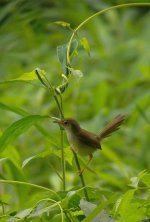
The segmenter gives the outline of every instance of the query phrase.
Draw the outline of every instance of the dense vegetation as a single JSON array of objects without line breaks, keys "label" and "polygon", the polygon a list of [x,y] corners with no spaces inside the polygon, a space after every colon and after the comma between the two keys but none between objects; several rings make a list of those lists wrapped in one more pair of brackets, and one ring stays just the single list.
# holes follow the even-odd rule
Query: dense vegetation
[{"label": "dense vegetation", "polygon": [[[71,68],[66,59],[66,46],[74,29],[87,18],[102,9],[125,3],[125,0],[105,1],[56,0],[32,1],[15,0],[13,1],[1,1],[0,12],[0,95],[0,131],[1,135],[0,142],[0,221],[4,222],[25,221],[31,221],[35,222],[42,221],[77,221],[130,222],[149,221],[150,215],[150,153],[149,149],[150,139],[150,48],[149,42],[150,36],[149,22],[150,18],[150,5],[118,8],[110,10],[92,19],[83,26],[75,36],[71,44]],[[58,99],[65,117],[72,117],[78,120],[83,127],[94,132],[99,132],[107,122],[120,113],[126,115],[126,121],[120,130],[103,142],[101,151],[95,152],[93,160],[83,174],[83,178],[79,177],[77,171],[76,160],[70,149],[64,132],[55,124],[49,116],[60,117],[60,111],[57,101]],[[85,165],[88,157],[78,157],[81,166]],[[62,167],[66,168],[64,174]],[[84,188],[82,178],[85,183]]]}]

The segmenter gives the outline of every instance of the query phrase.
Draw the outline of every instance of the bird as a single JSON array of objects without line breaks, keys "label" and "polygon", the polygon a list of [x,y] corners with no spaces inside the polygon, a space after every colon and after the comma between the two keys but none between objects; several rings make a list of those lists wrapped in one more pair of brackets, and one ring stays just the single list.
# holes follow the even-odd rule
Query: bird
[{"label": "bird", "polygon": [[111,134],[112,133],[118,130],[125,120],[125,116],[121,114],[119,114],[109,123],[106,125],[100,133],[96,134],[92,132],[90,132],[82,128],[81,127],[77,121],[73,118],[59,118],[53,117],[55,123],[58,123],[61,127],[65,129],[67,136],[67,138],[72,150],[76,153],[83,156],[89,155],[89,159],[86,165],[87,166],[80,170],[79,175],[81,175],[84,171],[91,161],[93,157],[93,153],[97,150],[100,149],[101,151],[101,143],[103,140],[104,139],[110,136]]}]

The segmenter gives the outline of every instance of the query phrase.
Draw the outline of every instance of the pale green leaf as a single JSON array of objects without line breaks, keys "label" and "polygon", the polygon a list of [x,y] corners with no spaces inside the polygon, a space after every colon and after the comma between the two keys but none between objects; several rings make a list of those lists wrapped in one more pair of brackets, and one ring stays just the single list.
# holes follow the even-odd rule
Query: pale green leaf
[{"label": "pale green leaf", "polygon": [[11,105],[10,107],[10,105],[6,105],[6,104],[0,102],[0,109],[1,109],[13,112],[20,115],[24,116],[28,114],[27,112],[22,109]]},{"label": "pale green leaf", "polygon": [[16,148],[11,145],[8,145],[7,149],[6,149],[2,152],[2,156],[5,157],[6,157],[10,160],[11,160],[12,163],[19,169],[21,169],[21,161],[20,156]]},{"label": "pale green leaf", "polygon": [[[66,161],[71,165],[72,165],[72,161],[73,155],[71,150],[70,147],[65,147],[64,150],[64,156]],[[53,150],[52,153],[61,158],[61,150],[60,149],[58,150]]]},{"label": "pale green leaf", "polygon": [[118,221],[117,219],[117,222],[140,222],[140,221],[142,222],[142,219],[144,219],[146,214],[146,208],[142,207],[141,204],[142,203],[135,202],[133,203],[128,204],[128,206],[122,215],[122,213],[120,213],[120,217]]},{"label": "pale green leaf", "polygon": [[[80,207],[83,211],[86,216],[90,214],[96,207],[96,205],[92,203],[82,199],[80,202]],[[96,216],[92,221],[93,222],[103,221],[106,222],[115,222],[115,220],[109,216],[105,210],[103,210],[98,214]]]},{"label": "pale green leaf", "polygon": [[90,46],[88,41],[87,38],[83,37],[84,38],[80,39],[80,43],[83,48],[87,51],[88,55],[90,55]]},{"label": "pale green leaf", "polygon": [[0,138],[0,152],[1,152],[20,135],[24,133],[26,130],[39,121],[45,119],[43,118],[47,118],[46,116],[34,115],[30,115],[32,116],[28,116],[21,119],[15,122],[9,127],[6,129]]},{"label": "pale green leaf", "polygon": [[54,22],[56,25],[64,27],[70,28],[70,23],[69,23],[62,21],[58,21]]},{"label": "pale green leaf", "polygon": [[84,222],[90,222],[101,212],[108,206],[116,201],[117,195],[118,194],[115,194],[113,195],[106,201],[97,205],[95,209],[90,213],[88,215],[83,221]]},{"label": "pale green leaf", "polygon": [[27,209],[19,211],[15,216],[16,218],[20,218],[21,219],[25,218],[30,215],[33,210],[33,208],[27,208]]},{"label": "pale green leaf", "polygon": [[148,173],[146,172],[148,171],[144,170],[140,172],[137,177],[134,177],[130,178],[131,184],[128,184],[131,186],[135,188],[137,188],[139,183],[139,181],[141,181],[143,177]]},{"label": "pale green leaf", "polygon": [[38,70],[39,75],[40,73],[41,78],[44,78],[44,75],[46,75],[46,72],[45,71],[38,68],[36,68],[36,69],[30,72],[25,73],[18,77],[18,78],[12,80],[17,80],[28,81],[32,81],[38,79],[37,75],[36,74],[35,70]]},{"label": "pale green leaf", "polygon": [[81,70],[76,70],[72,68],[69,68],[69,69],[74,76],[79,79],[83,77],[83,72],[82,74]]},{"label": "pale green leaf", "polygon": [[[64,44],[57,47],[57,56],[59,60],[59,62],[60,62],[62,66],[63,72],[65,75],[68,74],[67,71],[68,67],[67,66],[67,44]],[[78,41],[75,39],[71,44],[69,55],[70,56],[72,56],[76,50],[78,46]]]},{"label": "pale green leaf", "polygon": [[118,214],[124,215],[126,214],[126,210],[127,212],[129,207],[131,201],[132,201],[134,194],[136,190],[137,189],[131,189],[133,190],[129,190],[120,198],[119,199],[116,203],[117,203],[116,212],[114,213],[120,213]]},{"label": "pale green leaf", "polygon": [[147,174],[143,176],[142,181],[145,185],[146,184],[147,187],[150,188],[150,174]]},{"label": "pale green leaf", "polygon": [[37,158],[44,158],[50,155],[50,153],[52,153],[51,149],[44,151],[39,153],[36,155],[31,156],[24,160],[22,164],[22,168],[26,166],[29,162]]}]

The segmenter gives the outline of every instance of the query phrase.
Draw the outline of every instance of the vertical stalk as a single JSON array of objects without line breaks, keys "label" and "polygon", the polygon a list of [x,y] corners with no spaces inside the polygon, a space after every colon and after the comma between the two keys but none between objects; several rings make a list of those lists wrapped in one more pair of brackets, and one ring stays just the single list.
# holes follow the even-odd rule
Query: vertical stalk
[{"label": "vertical stalk", "polygon": [[[52,91],[53,95],[53,96],[58,108],[61,118],[64,118],[63,111],[63,106],[62,108],[63,103],[62,102],[62,98],[61,94],[59,94],[60,100],[59,102],[58,95],[57,93],[56,95],[56,92],[51,84],[45,75],[44,76],[44,81],[41,76],[43,74],[38,72],[40,71],[37,69],[35,69],[35,72],[37,76],[40,81],[44,86],[44,88],[45,86],[50,94],[51,94]],[[64,156],[63,141],[63,131],[60,127],[61,137],[61,157],[62,163],[61,161],[62,167],[62,171],[63,187],[64,192],[66,188],[65,168],[65,160]]]},{"label": "vertical stalk", "polygon": [[[62,171],[63,185],[63,189],[65,192],[66,188],[66,173],[65,175],[66,168],[65,164],[64,149],[64,132],[62,128],[60,128],[61,136],[61,156],[62,164],[61,162],[62,166]],[[60,112],[61,118],[64,118],[63,111],[63,103],[61,94],[59,94],[60,98]]]},{"label": "vertical stalk", "polygon": [[[84,190],[84,194],[87,201],[89,201],[89,199],[87,191],[85,182],[82,174],[80,175],[79,175],[82,185],[84,189],[83,192]],[[76,164],[79,172],[81,171],[81,169],[78,158],[76,153],[72,150]]]},{"label": "vertical stalk", "polygon": [[61,159],[62,171],[63,185],[63,189],[65,192],[66,188],[66,183],[65,168],[65,162],[64,153],[64,149],[63,138],[64,140],[63,133],[63,129],[60,128],[61,136]]},{"label": "vertical stalk", "polygon": [[[60,126],[61,140],[61,159],[62,171],[63,187],[64,192],[66,189],[66,180],[65,169],[65,165],[64,150],[64,146],[63,139],[64,141],[63,134],[63,130]],[[55,100],[60,113],[61,118],[65,118],[64,117],[62,109],[62,103],[63,105],[62,101],[62,97],[59,93],[60,98],[60,102],[58,99],[57,95],[54,95],[54,98]]]}]

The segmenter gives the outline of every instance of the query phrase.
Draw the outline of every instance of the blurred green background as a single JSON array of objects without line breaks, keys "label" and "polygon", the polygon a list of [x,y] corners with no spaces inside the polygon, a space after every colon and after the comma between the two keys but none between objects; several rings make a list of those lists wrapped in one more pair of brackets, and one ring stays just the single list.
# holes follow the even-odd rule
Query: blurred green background
[{"label": "blurred green background", "polygon": [[[75,117],[82,126],[91,131],[97,132],[118,113],[126,114],[127,118],[125,123],[118,132],[102,144],[103,151],[95,153],[93,161],[90,166],[96,173],[86,171],[85,178],[88,185],[95,187],[104,187],[113,190],[125,190],[129,178],[144,169],[150,169],[150,63],[150,31],[149,27],[150,15],[149,7],[129,7],[110,11],[101,16],[95,18],[82,28],[78,34],[79,38],[86,37],[90,44],[91,51],[90,56],[81,48],[73,62],[74,68],[82,70],[84,74],[83,78],[79,80],[72,77],[69,85],[63,96],[63,106],[65,117]],[[44,69],[50,82],[56,86],[60,84],[62,71],[56,52],[57,46],[68,42],[71,35],[70,31],[55,24],[56,21],[64,21],[70,23],[72,28],[76,27],[85,19],[97,11],[114,5],[126,3],[125,0],[106,1],[78,0],[57,0],[29,1],[16,0],[12,1],[1,1],[0,14],[0,103],[12,108],[12,112],[0,108],[0,127],[1,133],[14,122],[22,117],[13,110],[19,108],[31,114],[58,116],[58,111],[52,96],[48,94],[38,81],[31,84],[17,81],[12,83],[8,81],[17,78],[22,74],[31,71],[37,67]],[[1,161],[0,172],[2,178],[7,179],[28,181],[49,187],[58,190],[62,188],[61,182],[54,169],[61,171],[59,154],[60,138],[59,128],[49,120],[40,123],[45,131],[45,136],[33,127],[17,139],[7,149],[3,155],[10,158]],[[67,161],[67,188],[77,186],[81,183],[76,175],[76,170]],[[24,160],[41,152],[40,158],[33,158],[22,170],[21,166]],[[69,146],[65,137],[65,147]],[[66,158],[71,160],[70,153]]]}]

